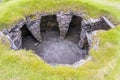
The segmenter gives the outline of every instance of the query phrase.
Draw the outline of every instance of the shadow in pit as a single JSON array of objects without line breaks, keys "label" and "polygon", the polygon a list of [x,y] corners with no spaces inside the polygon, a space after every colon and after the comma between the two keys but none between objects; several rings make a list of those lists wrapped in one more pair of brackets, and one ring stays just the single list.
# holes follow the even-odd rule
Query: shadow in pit
[{"label": "shadow in pit", "polygon": [[[40,51],[38,55],[44,60],[48,63],[51,64],[74,64],[75,62],[80,60],[81,56],[81,54],[82,54],[80,49],[79,48],[79,47],[74,43],[79,42],[80,30],[80,26],[81,18],[77,18],[76,16],[73,16],[73,22],[72,20],[70,27],[71,25],[71,28],[66,39],[64,40],[60,39],[60,33],[58,24],[57,19],[55,15],[49,15],[47,16],[43,16],[41,19],[41,26],[40,24],[41,29],[41,33],[43,40],[43,42],[39,45],[38,46]],[[75,36],[73,35],[77,35],[77,39]],[[75,23],[75,27],[74,25]]]},{"label": "shadow in pit", "polygon": [[37,41],[25,25],[21,28],[22,34],[22,40],[23,48],[26,48],[27,50],[31,50],[31,49],[35,51],[35,53],[39,56],[46,62],[50,64],[73,64],[78,61],[82,58],[82,52],[78,46],[79,45],[77,45],[80,39],[81,25],[82,18],[77,16],[73,16],[70,26],[67,36],[65,40],[60,39],[60,33],[58,24],[57,20],[56,15],[45,15],[47,16],[42,16],[41,19],[40,27],[41,31],[40,30],[43,41],[40,44],[36,45]]},{"label": "shadow in pit", "polygon": [[82,17],[73,15],[71,22],[69,26],[69,29],[67,34],[66,37],[67,40],[72,42],[76,44],[78,44],[80,39],[81,27]]},{"label": "shadow in pit", "polygon": [[22,36],[22,47],[28,50],[34,50],[36,54],[38,51],[38,50],[36,46],[34,45],[38,42],[37,41],[32,34],[28,29],[26,25],[26,24],[21,28]]},{"label": "shadow in pit", "polygon": [[[43,41],[47,39],[48,38],[50,38],[59,37],[59,33],[60,33],[57,20],[56,15],[45,15],[47,16],[42,16],[41,19],[40,30],[41,28],[41,34]],[[54,34],[53,35],[53,33],[54,33]],[[48,35],[47,36],[47,34],[48,34]]]}]

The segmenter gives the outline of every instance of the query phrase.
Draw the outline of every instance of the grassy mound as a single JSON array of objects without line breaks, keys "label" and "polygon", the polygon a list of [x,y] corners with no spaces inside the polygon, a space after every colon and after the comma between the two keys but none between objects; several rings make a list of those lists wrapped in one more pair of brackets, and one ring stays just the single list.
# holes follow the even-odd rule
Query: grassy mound
[{"label": "grassy mound", "polygon": [[[22,50],[18,51],[11,50],[0,42],[0,80],[50,80],[119,80],[120,78],[120,51],[119,52],[120,46],[120,28],[119,26],[114,29],[107,31],[108,32],[99,33],[98,36],[100,40],[100,45],[97,51],[93,50],[92,48],[89,54],[93,56],[93,60],[88,62],[82,66],[77,69],[70,67],[63,66],[51,67],[43,61],[36,55],[31,51]],[[9,28],[11,24],[12,24],[17,20],[24,18],[25,15],[32,14],[38,11],[42,14],[43,13],[55,13],[61,10],[67,11],[68,9],[72,10],[76,12],[83,12],[88,14],[93,17],[98,17],[102,15],[107,15],[111,20],[116,22],[116,23],[120,22],[120,12],[119,5],[120,1],[119,0],[113,1],[115,0],[103,0],[105,1],[97,0],[9,0],[6,2],[0,3],[0,29]]]},{"label": "grassy mound", "polygon": [[102,1],[98,0],[33,0],[35,1],[31,0],[7,0],[7,2],[4,2],[0,4],[0,29],[5,28],[9,26],[15,22],[16,21],[20,19],[29,14],[32,14],[36,12],[37,11],[41,13],[41,14],[44,13],[55,13],[61,10],[66,11],[71,10],[76,12],[80,12],[88,14],[93,17],[98,17],[104,14],[106,16],[108,16],[108,14],[110,19],[112,15],[113,20],[112,18],[113,21],[118,20],[116,21],[120,22],[120,17],[119,15],[120,11],[119,6],[120,8],[119,4],[120,2],[115,2],[115,1],[110,2],[107,0]]}]

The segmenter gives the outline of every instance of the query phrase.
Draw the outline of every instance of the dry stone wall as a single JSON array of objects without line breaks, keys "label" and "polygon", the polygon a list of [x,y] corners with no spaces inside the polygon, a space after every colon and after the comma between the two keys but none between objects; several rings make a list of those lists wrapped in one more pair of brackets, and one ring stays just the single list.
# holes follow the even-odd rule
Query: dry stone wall
[{"label": "dry stone wall", "polygon": [[73,14],[71,13],[63,13],[61,10],[61,12],[57,14],[57,20],[59,24],[60,36],[61,39],[64,39],[68,31],[70,23],[72,19]]},{"label": "dry stone wall", "polygon": [[41,20],[40,22],[41,18],[39,15],[40,14],[37,14],[38,16],[36,20],[32,20],[31,22],[31,16],[26,17],[27,23],[26,22],[27,26],[27,27],[32,34],[36,39],[38,42],[42,42],[42,39],[40,31],[40,24]]},{"label": "dry stone wall", "polygon": [[[17,23],[9,30],[4,31],[4,34],[8,36],[8,38],[10,41],[12,45],[10,46],[14,49],[22,49],[22,34],[21,29],[25,24],[26,26],[31,33],[38,42],[42,42],[41,29],[40,25],[41,23],[41,15],[39,14],[34,14],[36,15],[31,15],[26,17],[26,20],[22,20]],[[78,44],[80,48],[80,49],[84,49],[89,50],[91,43],[91,32],[98,30],[107,30],[114,27],[114,26],[106,17],[102,17],[99,19],[86,19],[88,20],[84,19],[81,15],[82,20],[82,24],[80,21],[81,27],[80,40]],[[70,24],[72,20],[73,15],[76,15],[70,12],[66,13],[65,13],[62,11],[60,12],[56,14],[55,13],[57,20],[58,24],[60,33],[60,37],[61,39],[65,39],[67,33],[69,29]],[[37,18],[33,20],[32,19],[33,16],[36,16]],[[78,16],[77,14],[76,16]]]}]

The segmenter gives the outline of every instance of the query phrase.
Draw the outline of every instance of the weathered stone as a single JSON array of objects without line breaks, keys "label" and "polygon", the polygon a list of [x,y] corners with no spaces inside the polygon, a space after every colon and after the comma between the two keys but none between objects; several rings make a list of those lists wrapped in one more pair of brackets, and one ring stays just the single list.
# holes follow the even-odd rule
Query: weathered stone
[{"label": "weathered stone", "polygon": [[105,23],[104,28],[105,26],[108,27],[110,30],[110,28],[114,28],[115,27],[106,17],[102,16],[101,21],[101,23],[102,21],[104,25]]},{"label": "weathered stone", "polygon": [[4,30],[3,33],[7,38],[9,41],[12,49],[18,50],[18,48],[15,44],[15,43],[10,36],[9,32],[6,30]]},{"label": "weathered stone", "polygon": [[15,25],[14,26],[12,29],[10,29],[8,33],[7,34],[7,35],[9,39],[12,44],[12,48],[19,49],[23,48],[22,47],[22,35],[20,30],[21,28],[25,23],[25,21],[24,20],[20,20],[19,23],[18,23]]},{"label": "weathered stone", "polygon": [[84,45],[84,41],[86,37],[86,33],[85,33],[84,29],[82,29],[80,35],[80,40],[78,46],[79,44],[80,49],[82,49]]},{"label": "weathered stone", "polygon": [[83,28],[87,31],[91,31],[100,30],[107,30],[113,28],[114,28],[114,26],[107,18],[103,16],[104,17],[102,17],[99,19],[91,19],[93,18],[86,20],[84,20],[82,26],[83,24]]},{"label": "weathered stone", "polygon": [[61,12],[57,14],[57,19],[59,26],[60,34],[60,38],[63,39],[64,39],[68,31],[70,23],[72,19],[73,14],[71,13],[63,13],[61,10]]},{"label": "weathered stone", "polygon": [[27,22],[26,25],[27,23],[27,27],[34,37],[35,37],[37,41],[41,42],[42,40],[40,29],[40,22],[41,16],[40,18],[39,14],[36,15],[38,19],[32,20],[31,22],[31,16],[29,16],[26,18]]},{"label": "weathered stone", "polygon": [[[100,30],[107,30],[111,28],[114,28],[114,26],[107,18],[103,16],[102,18],[98,19],[93,19],[91,18],[87,20],[83,20],[82,22],[82,26],[80,27],[82,27],[82,31],[81,31],[79,44],[78,44],[81,49],[86,45],[88,46],[89,48],[88,49],[91,47],[92,41],[92,37],[91,36],[93,31]],[[86,44],[85,45],[85,43],[86,39],[88,43]]]}]

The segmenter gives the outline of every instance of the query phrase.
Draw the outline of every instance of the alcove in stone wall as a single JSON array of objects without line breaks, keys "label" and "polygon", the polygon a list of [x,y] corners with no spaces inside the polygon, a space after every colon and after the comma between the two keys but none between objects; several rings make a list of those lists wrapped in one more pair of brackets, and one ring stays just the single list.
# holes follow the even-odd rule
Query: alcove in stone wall
[{"label": "alcove in stone wall", "polygon": [[91,41],[91,35],[93,31],[98,30],[107,30],[114,27],[115,26],[106,19],[108,18],[103,17],[99,19],[91,19],[87,20],[82,17],[81,15],[77,15],[72,13],[65,13],[61,12],[57,14],[51,14],[37,15],[37,19],[32,20],[31,17],[31,16],[26,17],[26,20],[23,20],[16,24],[13,28],[6,32],[5,30],[4,34],[8,36],[11,43],[11,47],[16,50],[16,49],[20,50],[19,49],[33,50],[35,54],[36,54],[46,62],[50,64],[73,64],[78,61],[84,58],[88,55],[90,47]]}]

